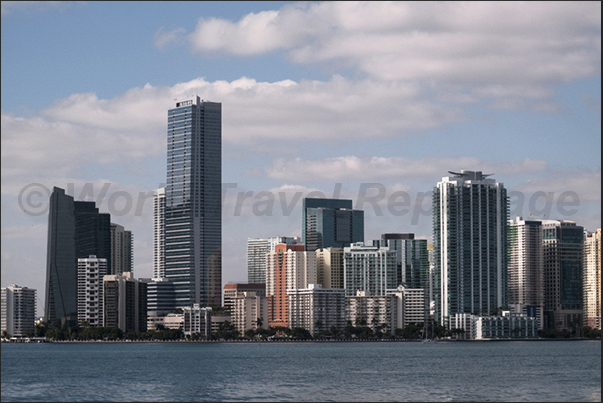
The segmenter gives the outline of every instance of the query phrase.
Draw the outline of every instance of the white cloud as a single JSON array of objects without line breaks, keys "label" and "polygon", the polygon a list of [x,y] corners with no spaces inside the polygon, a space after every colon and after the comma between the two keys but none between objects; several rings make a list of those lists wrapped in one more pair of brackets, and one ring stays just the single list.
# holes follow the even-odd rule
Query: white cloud
[{"label": "white cloud", "polygon": [[595,171],[591,170],[556,172],[551,172],[528,181],[519,185],[516,190],[527,193],[544,192],[552,192],[558,196],[565,192],[575,192],[578,196],[581,202],[601,202],[601,173],[600,168]]},{"label": "white cloud", "polygon": [[480,170],[485,173],[496,173],[498,177],[520,174],[542,172],[548,167],[545,161],[527,158],[520,162],[490,163],[475,157],[429,157],[417,159],[401,157],[370,157],[362,158],[355,156],[345,156],[316,160],[308,160],[301,158],[296,158],[292,160],[276,159],[271,167],[266,168],[267,176],[278,179],[315,182],[320,181],[341,181],[345,180],[372,181],[400,178],[410,178],[430,180],[436,180],[447,175],[448,170],[455,169]]},{"label": "white cloud", "polygon": [[289,4],[278,10],[249,14],[235,22],[219,19],[200,19],[195,31],[188,37],[196,51],[218,51],[240,55],[261,54],[280,49],[287,49],[292,60],[298,63],[325,63],[341,61],[371,76],[386,80],[423,79],[468,85],[515,84],[542,86],[598,74],[600,70],[600,32],[601,2],[336,2]]},{"label": "white cloud", "polygon": [[169,44],[179,44],[183,42],[185,38],[184,36],[186,32],[186,30],[182,28],[177,28],[171,31],[165,31],[164,27],[161,27],[154,35],[154,43],[157,48],[161,49],[165,47]]}]

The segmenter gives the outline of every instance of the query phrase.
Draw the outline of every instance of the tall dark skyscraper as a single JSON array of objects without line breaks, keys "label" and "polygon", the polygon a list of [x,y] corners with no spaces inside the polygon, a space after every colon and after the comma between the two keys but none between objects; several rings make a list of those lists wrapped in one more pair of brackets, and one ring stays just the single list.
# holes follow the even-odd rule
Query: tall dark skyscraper
[{"label": "tall dark skyscraper", "polygon": [[221,306],[221,268],[221,104],[202,100],[196,96],[185,100],[179,100],[174,108],[168,111],[167,178],[165,196],[165,276],[173,282],[176,306],[190,306],[195,303],[205,306]]},{"label": "tall dark skyscraper", "polygon": [[77,259],[95,255],[100,258],[107,258],[107,269],[110,274],[111,243],[110,222],[110,214],[100,214],[94,202],[74,201],[73,197],[65,194],[64,189],[54,187],[50,197],[48,229],[45,321],[54,321],[58,320],[67,321],[71,323],[77,320],[77,296],[78,292]]},{"label": "tall dark skyscraper", "polygon": [[364,212],[361,210],[352,210],[352,200],[304,198],[303,203],[302,242],[305,246],[307,251],[314,251],[318,249],[333,247],[346,247],[355,242],[364,242]]}]

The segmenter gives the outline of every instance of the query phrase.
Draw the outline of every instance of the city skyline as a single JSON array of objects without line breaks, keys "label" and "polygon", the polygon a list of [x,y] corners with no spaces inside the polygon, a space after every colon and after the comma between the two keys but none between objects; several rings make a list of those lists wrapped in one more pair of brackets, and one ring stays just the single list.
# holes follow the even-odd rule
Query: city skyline
[{"label": "city skyline", "polygon": [[[450,170],[479,170],[490,173],[510,191],[526,196],[520,216],[570,220],[590,231],[600,228],[600,3],[569,3],[477,4],[237,2],[169,3],[26,3],[2,2],[2,287],[12,283],[34,288],[43,302],[48,216],[25,213],[18,197],[30,183],[73,190],[76,201],[90,188],[92,201],[110,184],[97,208],[106,214],[111,199],[124,214],[111,217],[134,235],[134,277],[153,277],[153,202],[149,196],[139,214],[122,206],[126,193],[136,198],[160,187],[165,179],[165,116],[175,99],[196,96],[223,104],[222,180],[228,187],[222,217],[223,283],[247,281],[246,239],[301,235],[301,199],[295,204],[295,193],[323,192],[328,199],[335,193],[357,203],[364,184],[365,196],[384,190],[387,195],[375,206],[365,202],[365,241],[379,239],[381,233],[415,233],[418,238],[432,239],[431,217],[415,207],[430,208],[432,187]],[[562,216],[556,204],[565,190],[580,196],[573,215]],[[393,215],[386,201],[398,191],[409,196],[406,215]],[[552,208],[528,204],[537,192],[551,193]],[[269,205],[257,204],[269,193],[275,197],[272,217],[264,215]],[[32,195],[31,206],[48,202],[48,195]],[[240,210],[236,210],[238,194],[252,191]]]}]

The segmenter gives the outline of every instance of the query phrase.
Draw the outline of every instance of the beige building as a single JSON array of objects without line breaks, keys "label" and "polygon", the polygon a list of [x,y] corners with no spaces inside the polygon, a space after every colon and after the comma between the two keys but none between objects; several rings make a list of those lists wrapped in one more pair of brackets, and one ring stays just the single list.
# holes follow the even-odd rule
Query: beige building
[{"label": "beige building", "polygon": [[344,328],[345,324],[345,289],[330,289],[324,288],[319,284],[308,284],[307,288],[299,289],[288,289],[287,292],[289,299],[289,328],[300,327],[306,329],[312,334],[329,330],[334,327],[340,330]]},{"label": "beige building", "polygon": [[317,273],[317,283],[321,284],[325,288],[344,288],[344,279],[343,256],[343,248],[331,247],[327,248],[319,249],[315,251],[316,255]]},{"label": "beige building", "polygon": [[184,321],[183,314],[170,313],[165,316],[149,316],[147,320],[147,327],[149,331],[153,330],[157,330],[158,326],[162,326],[166,329],[175,330],[183,328]]},{"label": "beige building", "polygon": [[409,288],[402,286],[398,286],[398,288],[393,290],[388,290],[387,294],[396,296],[396,324],[398,328],[403,328],[412,323],[419,325],[425,323],[429,315],[429,306],[428,295],[426,295],[425,289],[419,288]]},{"label": "beige building", "polygon": [[398,306],[395,295],[370,296],[367,291],[357,291],[355,296],[346,297],[345,316],[345,321],[350,321],[355,326],[368,326],[375,331],[378,327],[385,333],[393,334],[395,329],[400,326],[398,324]]},{"label": "beige building", "polygon": [[241,334],[250,329],[265,328],[268,326],[268,299],[264,296],[258,295],[254,292],[240,292],[233,298],[232,323]]},{"label": "beige building", "polygon": [[588,326],[592,328],[601,329],[601,229],[597,229],[594,233],[588,234],[584,243],[584,259],[583,282],[583,297],[584,325]]}]

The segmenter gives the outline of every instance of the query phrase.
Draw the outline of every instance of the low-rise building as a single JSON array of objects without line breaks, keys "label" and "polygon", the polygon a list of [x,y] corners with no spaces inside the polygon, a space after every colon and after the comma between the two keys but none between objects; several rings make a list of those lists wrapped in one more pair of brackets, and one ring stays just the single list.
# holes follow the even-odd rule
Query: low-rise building
[{"label": "low-rise building", "polygon": [[398,325],[398,307],[395,295],[371,296],[367,291],[357,291],[356,296],[346,297],[345,318],[346,322],[349,321],[356,326],[368,326],[375,331],[380,330],[385,333],[393,334]]},{"label": "low-rise building", "polygon": [[202,307],[198,304],[195,304],[191,307],[183,307],[183,333],[186,335],[198,334],[200,338],[207,339],[211,333],[211,327],[212,307]]},{"label": "low-rise building", "polygon": [[0,292],[1,296],[1,332],[6,331],[11,337],[24,337],[29,335],[34,332],[35,328],[36,306],[36,289],[20,286],[15,284],[11,284],[7,287],[3,287]]},{"label": "low-rise building", "polygon": [[268,323],[268,301],[266,297],[258,295],[254,292],[240,292],[233,299],[232,315],[231,316],[233,325],[242,335],[247,330],[267,327]]},{"label": "low-rise building", "polygon": [[330,330],[333,326],[337,329],[343,329],[345,325],[345,289],[328,289],[324,288],[319,284],[309,284],[307,288],[299,289],[288,289],[287,292],[289,299],[289,327],[292,329],[296,327],[304,328],[313,334],[323,331]]}]

